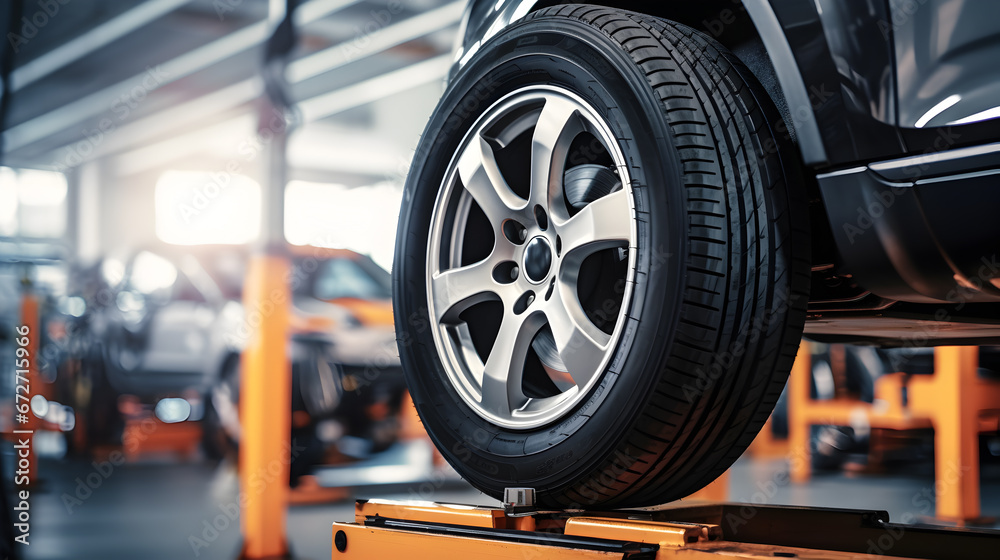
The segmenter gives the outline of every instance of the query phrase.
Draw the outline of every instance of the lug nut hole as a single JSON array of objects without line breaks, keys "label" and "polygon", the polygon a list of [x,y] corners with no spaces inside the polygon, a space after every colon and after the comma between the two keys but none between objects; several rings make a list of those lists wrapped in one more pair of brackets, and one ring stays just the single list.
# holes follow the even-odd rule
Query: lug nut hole
[{"label": "lug nut hole", "polygon": [[515,303],[513,309],[514,313],[519,315],[523,313],[533,303],[535,299],[535,295],[533,291],[528,291],[523,294]]},{"label": "lug nut hole", "polygon": [[526,228],[514,220],[507,219],[502,226],[502,230],[505,238],[512,243],[519,245],[523,243],[527,236],[527,232]]},{"label": "lug nut hole", "polygon": [[548,219],[544,209],[539,205],[534,206],[534,214],[536,222],[539,228],[543,231],[548,230]]},{"label": "lug nut hole", "polygon": [[514,282],[518,277],[520,273],[519,267],[513,261],[507,261],[497,265],[493,270],[492,274],[493,278],[497,283],[504,284],[508,284]]}]

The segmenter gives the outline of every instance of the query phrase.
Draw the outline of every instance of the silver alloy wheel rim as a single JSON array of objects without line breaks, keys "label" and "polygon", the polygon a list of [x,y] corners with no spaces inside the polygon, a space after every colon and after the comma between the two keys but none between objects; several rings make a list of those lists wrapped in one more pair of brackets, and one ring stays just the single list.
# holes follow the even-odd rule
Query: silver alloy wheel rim
[{"label": "silver alloy wheel rim", "polygon": [[[623,329],[634,283],[636,248],[635,208],[628,168],[614,135],[601,117],[584,100],[569,91],[551,86],[529,86],[506,95],[484,113],[463,139],[446,172],[432,216],[427,257],[427,296],[434,340],[449,381],[463,399],[480,416],[497,425],[513,429],[534,429],[561,418],[585,397],[601,377],[612,356]],[[566,200],[563,181],[568,153],[573,140],[585,131],[597,139],[611,159],[620,187],[571,213]],[[591,254],[616,246],[627,271],[623,284],[614,288],[622,295],[611,334],[600,329],[589,319],[579,299],[578,279],[585,259]],[[494,146],[499,146],[531,131],[528,200],[517,195],[508,185],[495,158]],[[458,315],[467,309],[486,300],[500,300],[504,311],[493,346],[484,361],[474,346],[468,325]],[[463,236],[474,200],[492,227],[495,242],[487,259],[461,266]],[[559,392],[545,397],[524,395],[522,377],[531,347],[548,355],[554,366],[543,365]],[[512,242],[504,232],[504,224],[511,221],[525,228],[520,243]],[[498,282],[496,270],[510,271],[511,281]],[[543,250],[549,249],[549,266],[545,270]],[[544,210],[541,219],[535,215],[539,206]],[[543,330],[550,336],[535,338]]]}]

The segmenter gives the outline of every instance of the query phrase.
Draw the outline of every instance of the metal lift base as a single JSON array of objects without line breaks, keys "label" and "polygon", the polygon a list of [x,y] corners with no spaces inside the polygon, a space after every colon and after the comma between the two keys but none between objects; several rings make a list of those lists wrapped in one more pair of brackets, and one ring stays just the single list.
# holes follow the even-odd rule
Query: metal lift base
[{"label": "metal lift base", "polygon": [[604,512],[560,511],[508,515],[502,508],[411,502],[358,500],[354,523],[333,523],[333,560],[394,558],[447,560],[482,559],[623,559],[634,560],[750,558],[851,559],[885,557],[935,559],[996,559],[1000,546],[1000,531],[890,524],[886,511],[873,511],[725,503],[678,502],[655,508]]}]

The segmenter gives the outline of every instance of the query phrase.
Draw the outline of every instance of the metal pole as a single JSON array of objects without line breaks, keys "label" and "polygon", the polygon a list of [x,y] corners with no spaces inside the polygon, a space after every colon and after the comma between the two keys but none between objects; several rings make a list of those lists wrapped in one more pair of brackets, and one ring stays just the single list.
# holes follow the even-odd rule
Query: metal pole
[{"label": "metal pole", "polygon": [[286,155],[289,116],[283,81],[285,59],[295,41],[292,23],[293,0],[286,3],[271,1],[271,19],[279,22],[268,45],[264,71],[268,95],[258,104],[258,136],[266,144],[262,185],[264,194],[261,236],[250,262],[244,289],[245,318],[253,333],[242,356],[240,406],[243,429],[239,452],[240,500],[244,545],[241,558],[290,558],[286,532],[289,473],[293,444],[290,440],[291,428],[291,369],[287,345],[291,296],[288,283],[290,263],[286,255],[284,233],[284,189],[287,178]]}]

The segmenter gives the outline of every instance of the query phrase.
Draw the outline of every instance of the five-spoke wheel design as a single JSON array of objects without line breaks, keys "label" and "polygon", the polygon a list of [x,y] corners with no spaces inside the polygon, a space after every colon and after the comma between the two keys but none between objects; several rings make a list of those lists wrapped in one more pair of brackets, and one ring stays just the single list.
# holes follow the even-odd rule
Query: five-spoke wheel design
[{"label": "five-spoke wheel design", "polygon": [[437,198],[430,229],[427,262],[427,298],[436,346],[451,384],[473,410],[496,425],[517,429],[531,429],[559,419],[584,397],[605,371],[622,329],[634,281],[636,237],[634,201],[624,157],[616,139],[602,118],[583,99],[562,88],[537,85],[514,91],[491,106],[465,136],[449,166]]}]

